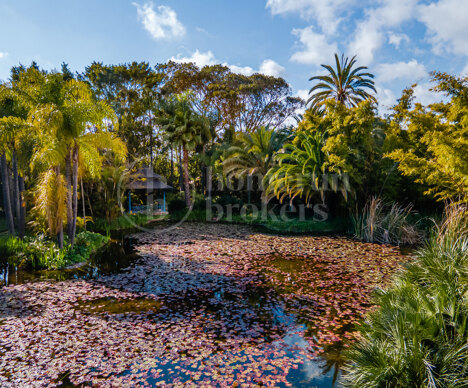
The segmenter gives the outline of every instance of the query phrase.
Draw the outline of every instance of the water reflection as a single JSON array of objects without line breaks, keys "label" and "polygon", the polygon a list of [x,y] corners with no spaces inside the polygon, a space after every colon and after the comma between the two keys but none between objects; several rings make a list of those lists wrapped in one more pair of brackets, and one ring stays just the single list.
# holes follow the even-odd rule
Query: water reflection
[{"label": "water reflection", "polygon": [[113,240],[94,254],[88,262],[82,263],[66,269],[56,270],[28,270],[17,267],[4,262],[0,264],[0,286],[5,286],[15,284],[22,284],[31,282],[51,280],[56,281],[63,281],[73,279],[94,279],[100,276],[118,273],[126,269],[139,257],[135,252],[133,248],[134,240],[127,238],[120,240]]}]

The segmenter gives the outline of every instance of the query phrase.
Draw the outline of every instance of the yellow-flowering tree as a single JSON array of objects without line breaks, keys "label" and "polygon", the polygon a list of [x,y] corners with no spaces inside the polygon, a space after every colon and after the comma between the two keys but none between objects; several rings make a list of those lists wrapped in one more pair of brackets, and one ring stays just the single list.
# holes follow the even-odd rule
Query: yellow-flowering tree
[{"label": "yellow-flowering tree", "polygon": [[468,77],[460,78],[444,73],[433,73],[433,81],[437,83],[433,90],[441,92],[448,96],[448,101],[426,106],[414,102],[413,88],[405,90],[398,104],[394,109],[394,115],[387,139],[390,150],[386,156],[398,163],[398,168],[402,174],[413,177],[416,182],[424,184],[428,187],[425,194],[431,195],[440,200],[452,200],[468,203]]}]

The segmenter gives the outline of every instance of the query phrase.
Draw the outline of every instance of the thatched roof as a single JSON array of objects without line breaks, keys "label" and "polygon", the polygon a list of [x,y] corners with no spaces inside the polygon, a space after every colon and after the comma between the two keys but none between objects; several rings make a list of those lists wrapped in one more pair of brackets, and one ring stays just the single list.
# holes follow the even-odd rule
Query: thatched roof
[{"label": "thatched roof", "polygon": [[140,169],[134,174],[132,174],[128,187],[133,190],[163,190],[170,190],[173,188],[165,183],[165,178],[155,173],[150,167],[145,167]]}]

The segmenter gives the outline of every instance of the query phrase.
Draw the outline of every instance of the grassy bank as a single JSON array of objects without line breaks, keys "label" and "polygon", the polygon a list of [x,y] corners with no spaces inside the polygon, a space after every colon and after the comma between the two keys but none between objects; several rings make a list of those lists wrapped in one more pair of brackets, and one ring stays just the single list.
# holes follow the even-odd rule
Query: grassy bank
[{"label": "grassy bank", "polygon": [[351,219],[346,218],[335,218],[323,221],[319,221],[311,219],[300,220],[292,218],[289,220],[282,220],[280,217],[272,216],[271,215],[264,219],[250,215],[243,216],[235,214],[229,217],[225,216],[218,218],[213,218],[207,219],[207,214],[205,209],[194,209],[187,216],[187,210],[181,210],[173,212],[168,216],[168,220],[175,222],[183,221],[192,222],[218,222],[225,223],[242,224],[254,226],[266,232],[294,234],[316,233],[317,234],[329,234],[346,233],[350,226]]},{"label": "grassy bank", "polygon": [[136,214],[126,214],[121,216],[110,222],[104,219],[97,219],[92,222],[89,222],[87,225],[88,230],[99,233],[109,236],[116,232],[124,233],[133,231],[135,228],[144,226],[154,221],[160,220],[166,218],[166,216],[158,215]]}]

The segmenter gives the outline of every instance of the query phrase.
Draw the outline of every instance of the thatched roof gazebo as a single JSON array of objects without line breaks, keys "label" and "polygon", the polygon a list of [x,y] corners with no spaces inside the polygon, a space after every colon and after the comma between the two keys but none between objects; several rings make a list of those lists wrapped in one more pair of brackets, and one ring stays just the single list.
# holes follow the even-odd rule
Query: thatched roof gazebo
[{"label": "thatched roof gazebo", "polygon": [[[156,174],[150,167],[143,167],[135,173],[131,175],[130,181],[127,186],[129,190],[137,191],[143,190],[147,193],[152,193],[155,191],[161,191],[163,194],[163,202],[161,210],[166,213],[166,191],[174,189],[165,183],[165,178],[160,175]],[[129,212],[133,211],[132,210],[131,199],[131,191],[129,193]]]}]

